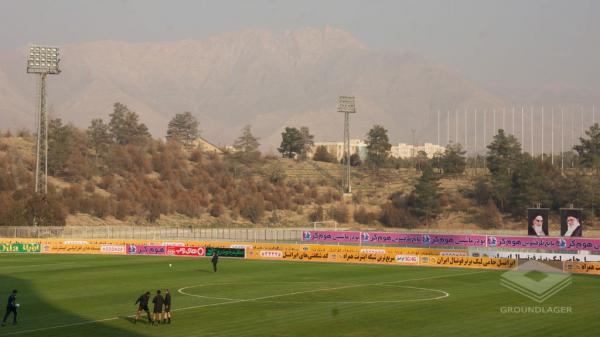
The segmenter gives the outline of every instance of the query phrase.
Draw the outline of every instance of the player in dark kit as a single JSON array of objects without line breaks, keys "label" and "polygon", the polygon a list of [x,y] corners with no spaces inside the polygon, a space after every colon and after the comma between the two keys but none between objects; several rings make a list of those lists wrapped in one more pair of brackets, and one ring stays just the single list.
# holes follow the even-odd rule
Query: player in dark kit
[{"label": "player in dark kit", "polygon": [[217,271],[218,255],[216,251],[217,250],[214,250],[212,256],[211,260],[213,267],[213,271],[215,272]]},{"label": "player in dark kit", "polygon": [[157,292],[155,296],[152,301],[154,305],[154,311],[153,309],[154,316],[154,320],[152,323],[154,326],[154,323],[159,324],[161,319],[163,308],[164,303],[164,299],[161,294],[161,290],[157,290]]},{"label": "player in dark kit", "polygon": [[152,323],[152,318],[149,311],[148,304],[150,297],[150,292],[147,292],[143,294],[136,300],[135,304],[139,304],[138,309],[136,313],[135,320],[136,324],[138,319],[139,320],[141,312],[144,311],[146,312],[148,319],[149,322]]},{"label": "player in dark kit", "polygon": [[9,295],[8,300],[6,312],[1,325],[4,326],[6,325],[6,321],[11,312],[13,315],[13,325],[17,324],[17,309],[18,305],[16,302],[16,297],[17,291],[16,289],[12,291],[11,295]]},{"label": "player in dark kit", "polygon": [[170,324],[171,322],[171,296],[168,288],[165,291],[164,304],[165,308],[165,312],[163,320],[163,323],[167,323]]}]

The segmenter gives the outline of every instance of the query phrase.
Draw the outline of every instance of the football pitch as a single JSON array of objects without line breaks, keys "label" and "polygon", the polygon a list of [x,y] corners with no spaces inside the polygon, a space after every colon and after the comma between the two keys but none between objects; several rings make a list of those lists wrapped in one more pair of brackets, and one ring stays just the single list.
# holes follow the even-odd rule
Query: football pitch
[{"label": "football pitch", "polygon": [[[222,258],[219,262],[219,272],[213,273],[209,258],[185,258],[144,256],[32,255],[2,254],[0,258],[0,308],[4,315],[5,301],[13,287],[18,289],[19,323],[0,328],[0,336],[131,336],[212,336],[216,337],[237,336],[251,337],[298,336],[503,336],[600,336],[600,277],[572,275],[572,284],[542,303],[538,303],[501,285],[503,271],[468,269],[246,260]],[[134,302],[143,292],[169,288],[173,298],[173,320],[171,325],[150,326],[145,319],[135,324],[131,318],[136,309]],[[541,281],[544,275],[532,275],[532,280]]]}]

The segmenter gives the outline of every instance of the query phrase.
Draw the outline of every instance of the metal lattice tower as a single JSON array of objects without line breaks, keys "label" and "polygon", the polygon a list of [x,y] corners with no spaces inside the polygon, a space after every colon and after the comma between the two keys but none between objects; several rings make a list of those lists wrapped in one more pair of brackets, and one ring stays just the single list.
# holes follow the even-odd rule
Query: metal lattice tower
[{"label": "metal lattice tower", "polygon": [[30,46],[28,51],[27,66],[27,73],[39,74],[38,91],[38,115],[36,157],[35,182],[35,193],[47,194],[48,147],[48,119],[46,111],[46,82],[48,74],[60,74],[58,48],[54,47],[34,46]]},{"label": "metal lattice tower", "polygon": [[349,117],[350,113],[356,113],[355,104],[355,97],[351,96],[339,96],[338,101],[338,112],[345,114],[344,127],[344,148],[343,150],[344,154],[342,158],[345,158],[344,172],[343,177],[343,185],[342,183],[344,193],[351,193],[350,172],[350,144]]},{"label": "metal lattice tower", "polygon": [[38,95],[39,103],[38,112],[37,139],[36,159],[35,182],[35,192],[40,193],[47,194],[48,143],[48,120],[46,110],[46,74],[40,74],[38,89],[39,87]]}]

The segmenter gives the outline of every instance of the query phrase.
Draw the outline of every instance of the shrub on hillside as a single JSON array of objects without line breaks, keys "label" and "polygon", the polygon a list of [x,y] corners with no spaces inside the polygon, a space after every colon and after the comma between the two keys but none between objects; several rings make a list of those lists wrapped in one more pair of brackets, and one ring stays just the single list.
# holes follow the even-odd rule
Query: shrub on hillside
[{"label": "shrub on hillside", "polygon": [[381,223],[388,227],[395,227],[414,228],[416,221],[411,215],[405,208],[399,208],[395,207],[392,203],[386,203],[382,208],[380,219]]},{"label": "shrub on hillside", "polygon": [[333,219],[337,221],[339,223],[348,223],[349,221],[349,210],[346,204],[342,203],[340,203],[332,209],[332,215]]},{"label": "shrub on hillside", "polygon": [[364,206],[359,207],[356,211],[354,211],[353,217],[356,222],[362,224],[371,224],[377,219],[377,215],[376,213],[367,211]]},{"label": "shrub on hillside", "polygon": [[262,196],[256,196],[250,197],[245,199],[242,204],[240,208],[240,215],[249,220],[253,223],[259,222],[263,215],[265,210],[264,202]]},{"label": "shrub on hillside", "polygon": [[319,205],[314,211],[309,214],[309,220],[312,222],[319,222],[324,220],[324,212],[323,207]]}]

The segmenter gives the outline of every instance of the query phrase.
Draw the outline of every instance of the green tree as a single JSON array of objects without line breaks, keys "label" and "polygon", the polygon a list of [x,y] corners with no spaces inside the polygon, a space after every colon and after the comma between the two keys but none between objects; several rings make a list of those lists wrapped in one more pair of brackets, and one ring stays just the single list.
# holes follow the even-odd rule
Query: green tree
[{"label": "green tree", "polygon": [[350,165],[354,167],[360,166],[362,162],[359,155],[356,153],[355,153],[350,156]]},{"label": "green tree", "polygon": [[87,134],[89,146],[94,150],[96,165],[98,164],[98,158],[105,158],[108,153],[109,147],[112,142],[109,127],[102,119],[93,119],[91,123],[86,132]]},{"label": "green tree", "polygon": [[304,148],[304,140],[301,131],[294,127],[286,127],[284,132],[282,134],[282,140],[280,146],[277,150],[284,156],[282,157],[293,158],[297,155],[301,155]]},{"label": "green tree", "polygon": [[411,212],[420,219],[425,220],[427,224],[431,218],[435,218],[441,211],[441,206],[439,200],[439,192],[438,181],[434,174],[433,170],[430,166],[426,166],[422,172],[422,174],[417,183],[414,190],[409,198],[409,206],[411,206]]},{"label": "green tree", "polygon": [[517,139],[512,135],[506,136],[504,130],[499,129],[492,142],[487,146],[488,150],[486,159],[487,161],[487,165],[492,176],[499,174],[506,174],[510,175],[519,161],[521,156],[521,146]]},{"label": "green tree", "polygon": [[198,122],[194,116],[189,112],[185,112],[180,114],[176,114],[168,124],[167,134],[166,138],[169,140],[176,141],[184,145],[188,149],[192,147],[194,142],[199,136]]},{"label": "green tree", "polygon": [[48,171],[50,175],[73,178],[78,179],[89,175],[89,168],[86,156],[88,149],[86,134],[70,124],[63,125],[61,119],[53,119],[49,121],[48,130]]},{"label": "green tree", "polygon": [[373,166],[376,169],[380,168],[385,162],[388,159],[391,148],[391,145],[388,138],[387,131],[383,126],[378,125],[374,125],[369,131],[367,135],[367,157],[369,164]]},{"label": "green tree", "polygon": [[315,161],[328,162],[332,162],[336,161],[332,154],[328,152],[326,147],[321,145],[316,147],[315,152],[313,156],[313,160]]},{"label": "green tree", "polygon": [[130,111],[127,106],[118,102],[114,104],[114,111],[110,115],[109,128],[113,139],[117,144],[124,145],[130,144],[141,145],[151,137],[145,124],[139,122],[139,117],[136,112]]},{"label": "green tree", "polygon": [[430,160],[426,152],[422,150],[420,150],[419,152],[418,150],[416,157],[414,158],[416,163],[416,169],[420,170],[422,171],[425,167],[432,166],[430,163]]},{"label": "green tree", "polygon": [[522,157],[520,144],[513,135],[506,136],[503,129],[499,129],[492,142],[487,146],[488,152],[486,157],[487,163],[492,179],[492,185],[493,197],[502,211],[506,210],[507,203],[512,187],[512,176],[516,166],[518,165]]},{"label": "green tree", "polygon": [[446,148],[444,154],[441,158],[440,163],[442,169],[445,174],[463,174],[466,166],[466,160],[465,155],[466,151],[464,151],[460,143],[450,143]]},{"label": "green tree", "polygon": [[579,158],[579,162],[582,167],[591,168],[597,173],[600,168],[600,128],[597,122],[586,131],[585,132],[587,138],[580,138],[580,144],[573,147],[574,150],[578,152]]},{"label": "green tree", "polygon": [[245,162],[251,162],[256,160],[260,158],[260,154],[259,147],[260,146],[259,139],[252,134],[250,125],[246,125],[242,130],[242,135],[234,142],[233,146],[236,150],[235,157]]},{"label": "green tree", "polygon": [[300,154],[300,159],[305,160],[306,160],[308,152],[310,151],[314,144],[314,135],[310,134],[309,128],[304,126],[300,128],[300,133],[302,140],[302,148]]},{"label": "green tree", "polygon": [[525,216],[527,207],[533,207],[537,202],[543,205],[547,205],[551,204],[551,199],[547,189],[551,185],[547,178],[551,172],[545,172],[542,164],[536,161],[528,155],[524,155],[515,167],[511,179],[510,191],[507,198],[508,208],[514,216]]}]

